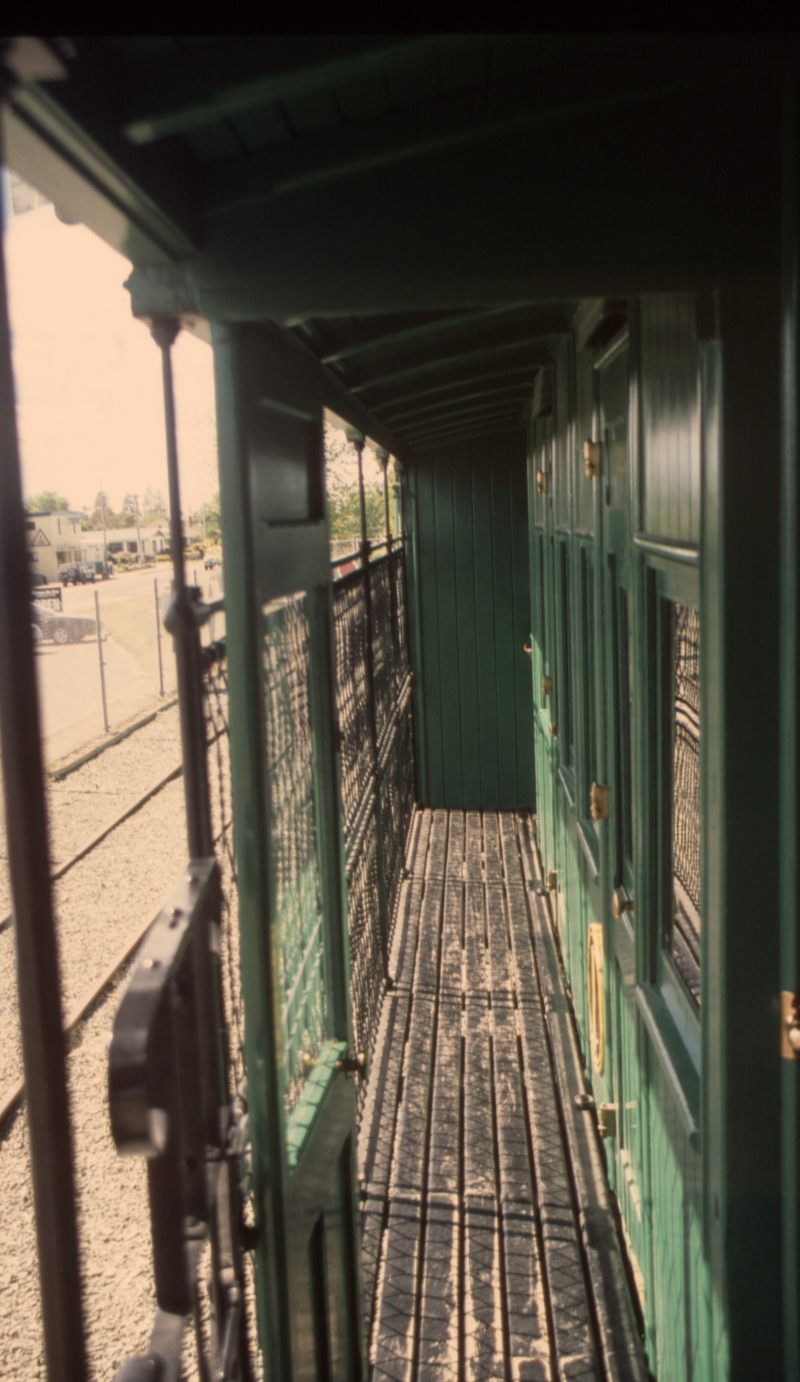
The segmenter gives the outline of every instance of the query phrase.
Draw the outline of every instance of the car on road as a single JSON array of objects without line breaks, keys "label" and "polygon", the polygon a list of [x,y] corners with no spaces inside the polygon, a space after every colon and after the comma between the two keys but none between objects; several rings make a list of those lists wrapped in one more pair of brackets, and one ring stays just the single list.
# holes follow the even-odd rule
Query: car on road
[{"label": "car on road", "polygon": [[35,631],[33,640],[37,642],[49,640],[59,645],[80,642],[85,638],[96,634],[96,621],[88,617],[60,614],[33,601],[31,606],[31,623]]},{"label": "car on road", "polygon": [[66,563],[59,568],[59,578],[64,585],[90,582],[95,582],[95,567],[85,561],[76,563]]},{"label": "car on road", "polygon": [[218,556],[214,554],[209,554],[204,561],[204,569],[209,570],[221,564]]}]

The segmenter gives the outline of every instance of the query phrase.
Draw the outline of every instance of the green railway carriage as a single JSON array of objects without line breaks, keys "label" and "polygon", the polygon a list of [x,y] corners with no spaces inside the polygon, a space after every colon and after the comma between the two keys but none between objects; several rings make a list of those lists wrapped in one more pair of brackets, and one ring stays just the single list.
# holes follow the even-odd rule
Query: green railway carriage
[{"label": "green railway carriage", "polygon": [[[169,350],[180,328],[203,335],[214,354],[225,581],[226,645],[202,649],[177,543],[172,624],[179,660],[190,866],[171,914],[152,931],[132,988],[138,1035],[112,1048],[111,1113],[119,1146],[148,1152],[158,1308],[149,1361],[130,1361],[119,1378],[178,1377],[182,1317],[196,1311],[191,1243],[212,1238],[215,1376],[269,1380],[588,1377],[800,1382],[798,810],[798,53],[796,36],[436,35],[412,38],[333,37],[13,39],[4,46],[3,134],[8,165],[131,259],[130,300],[162,351],[173,531],[181,516]],[[28,1096],[50,1379],[86,1377],[44,808],[29,623],[9,349],[5,325],[0,542],[0,717],[9,824]],[[225,660],[252,1178],[243,1181],[220,980],[205,944],[221,920],[203,716]],[[331,566],[324,467],[324,419],[345,427],[356,454],[373,445],[385,472],[385,535],[370,542],[364,510],[358,557]],[[167,1074],[140,1055],[162,1021],[158,967],[193,993]],[[393,457],[397,506],[390,516],[387,460]]]}]

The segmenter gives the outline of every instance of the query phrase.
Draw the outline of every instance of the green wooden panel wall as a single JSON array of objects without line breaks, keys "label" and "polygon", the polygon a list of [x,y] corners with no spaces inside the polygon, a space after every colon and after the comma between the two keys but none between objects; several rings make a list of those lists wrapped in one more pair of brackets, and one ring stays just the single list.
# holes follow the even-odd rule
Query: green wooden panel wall
[{"label": "green wooden panel wall", "polygon": [[526,436],[521,431],[456,444],[420,455],[407,478],[406,523],[412,539],[409,569],[411,617],[417,624],[412,642],[415,659],[420,799],[425,806],[455,809],[507,809],[534,805],[531,681],[531,662],[523,647],[531,635],[527,533]]}]

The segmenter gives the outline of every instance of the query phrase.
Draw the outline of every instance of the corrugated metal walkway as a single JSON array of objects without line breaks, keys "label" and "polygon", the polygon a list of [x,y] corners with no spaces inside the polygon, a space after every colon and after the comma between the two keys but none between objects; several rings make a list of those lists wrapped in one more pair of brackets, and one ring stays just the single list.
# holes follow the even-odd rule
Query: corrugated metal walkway
[{"label": "corrugated metal walkway", "polygon": [[417,812],[392,950],[393,989],[387,996],[360,1135],[364,1282],[371,1379],[434,1380],[647,1377],[627,1291],[593,1114],[585,1109],[585,1086],[538,867],[532,818],[514,813]]}]

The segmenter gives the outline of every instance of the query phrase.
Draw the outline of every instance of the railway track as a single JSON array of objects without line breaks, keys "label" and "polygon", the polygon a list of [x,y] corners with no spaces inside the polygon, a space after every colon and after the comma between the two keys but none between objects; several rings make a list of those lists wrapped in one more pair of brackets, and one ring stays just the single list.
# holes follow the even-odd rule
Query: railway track
[{"label": "railway track", "polygon": [[[118,833],[176,781],[182,776],[182,762],[177,762],[166,772],[162,772],[110,819],[98,828],[52,870],[51,878],[54,884],[60,883],[115,835],[114,846],[124,855],[125,849]],[[72,1035],[125,968],[144,938],[160,905],[144,906],[137,923],[129,929],[121,943],[114,946],[109,959],[73,1000],[66,1003],[65,1034]],[[73,797],[82,790],[79,775],[90,771],[96,782],[99,771],[102,781],[112,780],[126,765],[114,761],[115,747],[109,747],[105,760],[98,768],[96,760],[78,765],[68,793]],[[0,1083],[0,1143],[10,1114],[24,1097],[24,1078],[18,1073],[9,1081]],[[7,952],[13,948],[12,913],[0,919],[0,964],[7,969],[13,961]],[[96,907],[96,880],[89,879],[78,880],[75,891],[79,907],[82,901],[90,915]],[[175,821],[175,841],[176,863],[166,884],[167,891],[185,856],[183,816],[181,811]],[[166,736],[168,742],[177,735],[177,710],[169,726],[174,732]],[[221,822],[215,843],[231,822]],[[125,757],[129,760],[132,746],[128,738]],[[70,938],[61,935],[62,952]]]},{"label": "railway track", "polygon": [[[178,718],[175,707],[49,788],[54,888],[61,957],[76,1179],[79,1194],[82,1271],[92,1376],[113,1377],[123,1358],[142,1350],[149,1335],[154,1308],[145,1162],[117,1156],[110,1134],[106,1105],[107,1045],[116,1009],[138,947],[187,858]],[[27,1382],[44,1376],[27,1124],[17,1026],[13,928],[7,922],[0,932],[0,1205],[0,1350],[7,1382]],[[217,749],[209,755],[216,840],[229,825],[230,799],[223,819],[217,779]],[[183,1367],[187,1378],[199,1377],[194,1360],[188,1356]]]}]

